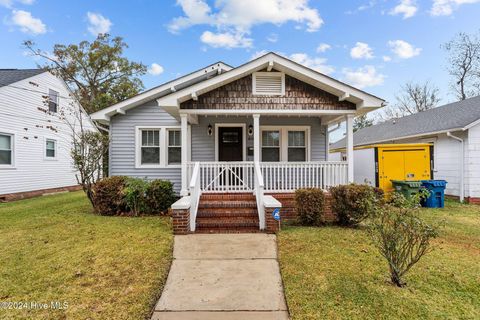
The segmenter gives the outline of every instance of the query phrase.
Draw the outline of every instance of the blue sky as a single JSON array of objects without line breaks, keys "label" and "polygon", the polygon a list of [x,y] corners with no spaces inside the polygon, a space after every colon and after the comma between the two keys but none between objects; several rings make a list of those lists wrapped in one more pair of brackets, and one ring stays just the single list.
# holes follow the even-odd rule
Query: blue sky
[{"label": "blue sky", "polygon": [[35,67],[36,62],[24,53],[21,42],[30,38],[45,50],[50,50],[55,43],[76,43],[82,40],[94,40],[96,32],[106,32],[123,37],[130,47],[125,54],[132,60],[140,61],[149,66],[151,72],[143,77],[146,89],[220,60],[236,67],[262,52],[275,51],[388,100],[392,101],[400,85],[408,81],[430,81],[440,88],[444,104],[455,99],[449,92],[449,78],[446,68],[446,56],[440,46],[461,31],[473,33],[480,29],[480,0],[370,0],[349,1],[289,0],[226,0],[208,1],[204,0],[154,1],[139,0],[131,1],[73,1],[63,2],[48,0],[0,0],[0,36],[2,47],[0,54],[0,68],[26,68]]}]

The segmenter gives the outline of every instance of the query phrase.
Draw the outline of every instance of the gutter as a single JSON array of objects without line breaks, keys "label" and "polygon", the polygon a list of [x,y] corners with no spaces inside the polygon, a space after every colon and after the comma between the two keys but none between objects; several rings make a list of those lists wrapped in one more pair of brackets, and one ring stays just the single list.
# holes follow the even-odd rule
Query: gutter
[{"label": "gutter", "polygon": [[448,137],[449,137],[461,143],[461,151],[460,172],[460,201],[463,202],[465,193],[464,188],[464,176],[465,166],[464,162],[465,162],[464,156],[465,156],[464,152],[465,148],[465,144],[463,139],[453,135],[450,131],[446,133]]}]

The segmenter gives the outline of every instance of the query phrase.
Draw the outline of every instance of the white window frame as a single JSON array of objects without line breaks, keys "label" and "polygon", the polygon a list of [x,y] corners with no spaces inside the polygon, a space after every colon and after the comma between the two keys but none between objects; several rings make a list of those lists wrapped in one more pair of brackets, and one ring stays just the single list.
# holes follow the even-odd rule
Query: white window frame
[{"label": "white window frame", "polygon": [[[43,152],[44,160],[50,161],[57,160],[58,152],[58,141],[59,140],[48,137],[45,137],[44,139]],[[56,156],[52,157],[47,156],[47,141],[53,141],[55,145],[55,150],[54,148],[55,155]]]},{"label": "white window frame", "polygon": [[[282,146],[283,136],[281,128],[267,128],[261,127],[260,138],[260,161],[263,161],[263,148],[267,148],[272,149],[274,148],[279,150],[279,162],[282,162]],[[279,132],[279,143],[278,147],[270,146],[263,146],[263,132],[265,131],[275,131]],[[270,162],[276,162],[274,161],[267,161]]]},{"label": "white window frame", "polygon": [[261,126],[260,129],[261,132],[260,137],[260,161],[262,161],[262,154],[263,136],[262,131],[280,131],[280,162],[288,162],[288,131],[305,131],[306,147],[306,158],[305,162],[311,161],[311,130],[310,126],[282,126],[274,125],[276,126],[269,125],[267,126]]},{"label": "white window frame", "polygon": [[[166,158],[165,162],[168,167],[177,166],[181,166],[181,162],[176,164],[169,164],[169,148],[180,148],[180,155],[181,153],[181,147],[182,149],[181,140],[181,129],[173,128],[166,128],[166,153]],[[178,131],[180,134],[180,145],[178,146],[170,146],[169,141],[169,132],[172,132],[170,131],[175,132],[173,131]]]},{"label": "white window frame", "polygon": [[[252,91],[253,95],[268,96],[284,96],[285,94],[285,73],[281,72],[254,72],[252,75]],[[256,89],[256,79],[257,75],[259,75],[269,77],[279,77],[280,75],[281,81],[281,93],[272,94],[258,93]]]},{"label": "white window frame", "polygon": [[[181,168],[181,164],[175,164],[169,165],[168,162],[168,130],[177,130],[181,131],[181,126],[135,126],[135,168],[139,169],[152,168]],[[142,136],[141,132],[144,130],[159,130],[159,136],[160,160],[159,164],[141,164],[141,154]],[[180,147],[183,148],[183,146]]]},{"label": "white window frame", "polygon": [[50,100],[50,91],[52,91],[56,93],[56,102],[55,100],[56,107],[56,111],[53,113],[58,113],[59,111],[59,105],[60,95],[59,91],[49,88],[48,95],[48,110],[49,112],[53,112],[54,111],[50,111],[50,102],[53,100]]},{"label": "white window frame", "polygon": [[1,131],[0,134],[3,135],[10,136],[11,140],[10,139],[11,144],[10,149],[11,147],[11,164],[0,164],[0,169],[15,169],[15,162],[16,156],[15,158],[16,142],[15,133],[6,131]]}]

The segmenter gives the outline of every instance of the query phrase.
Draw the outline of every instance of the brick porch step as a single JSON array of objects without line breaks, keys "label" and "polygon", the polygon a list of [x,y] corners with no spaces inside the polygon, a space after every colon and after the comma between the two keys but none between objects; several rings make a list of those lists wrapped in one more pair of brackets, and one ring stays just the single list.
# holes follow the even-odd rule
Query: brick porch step
[{"label": "brick porch step", "polygon": [[259,232],[259,224],[256,200],[254,195],[250,193],[213,193],[211,194],[204,194],[201,196],[197,214],[196,225],[196,233],[236,233]]}]

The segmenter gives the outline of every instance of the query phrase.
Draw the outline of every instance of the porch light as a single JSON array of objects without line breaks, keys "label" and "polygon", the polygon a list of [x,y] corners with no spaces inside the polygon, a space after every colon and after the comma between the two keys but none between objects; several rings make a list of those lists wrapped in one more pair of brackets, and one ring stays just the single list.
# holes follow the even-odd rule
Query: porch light
[{"label": "porch light", "polygon": [[248,130],[248,135],[251,136],[253,135],[253,126],[251,125],[249,125]]},{"label": "porch light", "polygon": [[212,136],[213,131],[212,126],[210,123],[207,128],[207,130],[208,136]]}]

